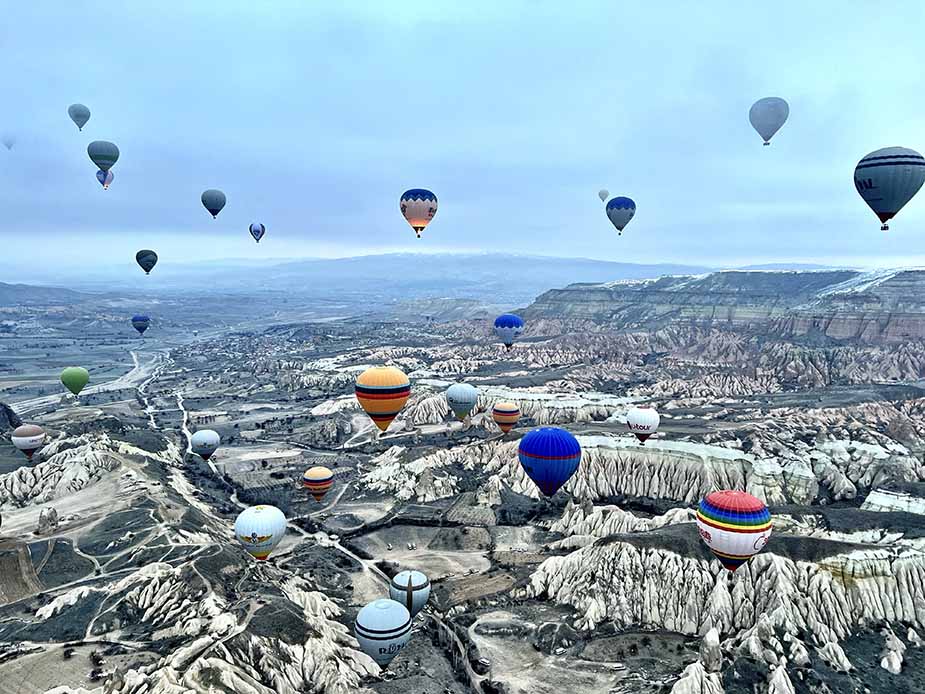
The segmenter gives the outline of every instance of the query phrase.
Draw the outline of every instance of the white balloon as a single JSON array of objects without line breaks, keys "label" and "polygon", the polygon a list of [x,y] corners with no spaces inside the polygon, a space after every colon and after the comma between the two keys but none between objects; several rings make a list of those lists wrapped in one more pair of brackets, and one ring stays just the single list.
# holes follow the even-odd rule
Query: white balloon
[{"label": "white balloon", "polygon": [[631,408],[627,414],[627,424],[629,431],[635,435],[642,444],[649,437],[657,431],[660,422],[660,418],[656,410],[653,407],[642,406]]},{"label": "white balloon", "polygon": [[266,560],[268,556],[282,540],[285,534],[287,523],[285,516],[277,507],[269,505],[257,505],[246,508],[237,516],[234,527],[236,537],[247,552],[259,560]]},{"label": "white balloon", "polygon": [[857,164],[854,174],[855,186],[861,196],[882,222],[882,230],[887,231],[889,227],[886,222],[897,214],[902,208],[919,190],[925,182],[925,157],[914,150],[901,147],[889,147],[874,151],[867,155]]},{"label": "white balloon", "polygon": [[212,430],[205,429],[194,432],[191,438],[191,448],[193,452],[201,456],[204,460],[208,460],[211,455],[213,454],[220,444],[220,437],[218,433]]},{"label": "white balloon", "polygon": [[427,604],[431,591],[431,585],[427,576],[420,571],[412,570],[405,570],[395,575],[390,583],[389,592],[391,599],[404,605],[408,610],[413,618]]},{"label": "white balloon", "polygon": [[43,446],[45,438],[45,434],[44,430],[36,425],[26,424],[18,427],[12,432],[11,440],[16,448],[26,454],[27,458],[31,459],[33,453]]},{"label": "white balloon", "polygon": [[609,191],[606,189],[601,189],[598,194],[600,199],[602,202],[606,202],[606,201],[609,196]]},{"label": "white balloon", "polygon": [[469,384],[463,383],[458,383],[449,387],[445,394],[449,406],[459,420],[464,420],[472,411],[477,403],[479,395],[479,390]]},{"label": "white balloon", "polygon": [[765,145],[769,145],[772,137],[784,124],[787,120],[789,115],[789,105],[784,99],[777,97],[766,97],[755,102],[750,109],[749,114],[750,123],[763,139]]},{"label": "white balloon", "polygon": [[411,638],[411,615],[405,606],[393,600],[382,598],[369,603],[361,609],[356,619],[354,632],[361,649],[382,667],[386,667],[405,646]]}]

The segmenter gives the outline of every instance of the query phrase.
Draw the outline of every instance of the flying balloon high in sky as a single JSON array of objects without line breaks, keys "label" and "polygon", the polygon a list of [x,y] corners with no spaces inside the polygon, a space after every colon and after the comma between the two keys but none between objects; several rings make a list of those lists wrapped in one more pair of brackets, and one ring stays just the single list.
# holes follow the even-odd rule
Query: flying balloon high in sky
[{"label": "flying balloon high in sky", "polygon": [[404,192],[400,199],[400,208],[402,214],[415,231],[418,238],[422,237],[421,233],[434,217],[438,205],[437,198],[433,192],[425,189],[411,189]]},{"label": "flying balloon high in sky", "polygon": [[77,397],[89,381],[89,372],[84,367],[67,367],[62,372],[60,378],[61,382],[70,392]]},{"label": "flying balloon high in sky", "polygon": [[609,196],[609,191],[606,189],[601,189],[598,193],[599,197],[602,202],[606,202],[606,201]]},{"label": "flying balloon high in sky", "polygon": [[249,232],[258,244],[266,232],[265,226],[261,223],[252,223],[249,227]]},{"label": "flying balloon high in sky", "polygon": [[118,161],[120,154],[119,148],[113,143],[106,141],[93,141],[88,145],[87,150],[89,157],[98,168],[107,173],[113,165]]},{"label": "flying balloon high in sky", "polygon": [[151,271],[158,262],[158,255],[152,250],[144,249],[136,252],[136,262],[145,272],[145,274],[150,274]]},{"label": "flying balloon high in sky", "polygon": [[925,182],[925,157],[914,150],[902,147],[887,147],[870,153],[861,159],[855,168],[854,180],[857,191],[882,223],[881,230],[886,232],[889,228],[887,222],[895,216],[915,195]]},{"label": "flying balloon high in sky", "polygon": [[90,110],[83,104],[76,103],[69,106],[67,110],[69,116],[78,128],[80,131],[90,119]]},{"label": "flying balloon high in sky", "polygon": [[226,196],[221,190],[213,189],[206,189],[201,195],[201,201],[203,205],[215,219],[219,213],[226,206]]},{"label": "flying balloon high in sky", "polygon": [[611,222],[618,231],[618,235],[622,235],[624,229],[634,217],[636,210],[636,206],[633,200],[627,197],[620,196],[612,199],[608,202],[605,209],[607,216]]},{"label": "flying balloon high in sky", "polygon": [[753,128],[761,135],[765,146],[770,145],[770,140],[778,130],[782,127],[789,117],[789,105],[784,99],[777,97],[766,97],[755,102],[749,110],[749,120]]},{"label": "flying balloon high in sky", "polygon": [[96,174],[97,179],[102,186],[104,190],[108,190],[108,189],[114,178],[114,174],[111,170],[107,171],[103,171],[102,169],[99,169]]},{"label": "flying balloon high in sky", "polygon": [[554,427],[542,427],[530,431],[521,439],[518,452],[520,464],[528,476],[545,496],[553,496],[572,476],[578,468],[582,453],[579,442],[569,431]]}]

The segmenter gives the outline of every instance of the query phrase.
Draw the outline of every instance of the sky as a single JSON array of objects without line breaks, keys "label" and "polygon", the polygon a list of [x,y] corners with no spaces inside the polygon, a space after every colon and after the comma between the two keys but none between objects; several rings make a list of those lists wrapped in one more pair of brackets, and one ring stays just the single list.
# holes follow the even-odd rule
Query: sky
[{"label": "sky", "polygon": [[[16,137],[13,151],[0,150],[0,201],[5,219],[0,269],[62,262],[88,267],[133,261],[137,249],[152,248],[175,262],[238,258],[337,257],[393,251],[480,251],[582,257],[629,262],[680,262],[713,266],[786,261],[861,266],[925,265],[925,191],[906,206],[885,234],[855,190],[851,174],[858,159],[872,150],[897,144],[925,152],[925,94],[921,64],[925,2],[638,3],[581,1],[289,2],[216,1],[140,3],[38,1],[6,5],[0,31],[4,77],[0,131]],[[790,103],[790,119],[767,148],[750,126],[747,109],[763,96],[782,96]],[[419,241],[399,213],[398,197],[412,186],[432,189],[440,200],[438,213]],[[102,191],[85,148],[94,139],[112,140],[122,150],[111,189]],[[636,200],[638,214],[619,238],[596,195],[601,187]],[[229,202],[215,221],[198,199],[205,188],[222,188]],[[65,113],[72,102],[86,103],[93,115],[81,133]],[[251,221],[264,222],[268,233],[258,247],[246,232]]]}]

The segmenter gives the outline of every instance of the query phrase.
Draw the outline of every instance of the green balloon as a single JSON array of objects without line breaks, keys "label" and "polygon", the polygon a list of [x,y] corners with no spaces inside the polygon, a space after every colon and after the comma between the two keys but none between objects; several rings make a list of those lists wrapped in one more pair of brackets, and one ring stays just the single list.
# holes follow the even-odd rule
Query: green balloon
[{"label": "green balloon", "polygon": [[66,367],[61,374],[61,381],[76,397],[89,381],[89,373],[84,367]]}]

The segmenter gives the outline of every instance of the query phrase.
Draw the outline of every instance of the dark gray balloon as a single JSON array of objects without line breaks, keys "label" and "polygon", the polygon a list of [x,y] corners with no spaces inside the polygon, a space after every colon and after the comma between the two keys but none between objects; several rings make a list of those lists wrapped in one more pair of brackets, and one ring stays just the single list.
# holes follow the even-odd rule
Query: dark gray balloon
[{"label": "dark gray balloon", "polygon": [[149,274],[156,264],[158,260],[157,254],[152,250],[145,249],[137,252],[136,255],[136,261],[147,274]]},{"label": "dark gray balloon", "polygon": [[226,196],[221,190],[213,189],[208,189],[203,192],[201,196],[202,205],[212,214],[213,218],[216,218],[218,213],[222,210],[226,203]]},{"label": "dark gray balloon", "polygon": [[108,172],[113,165],[117,162],[120,154],[118,147],[113,143],[105,141],[94,141],[89,144],[87,150],[89,156],[101,171]]},{"label": "dark gray balloon", "polygon": [[90,118],[90,110],[85,105],[77,103],[79,104],[73,104],[68,107],[68,114],[71,119],[81,131],[83,126],[87,123]]}]

